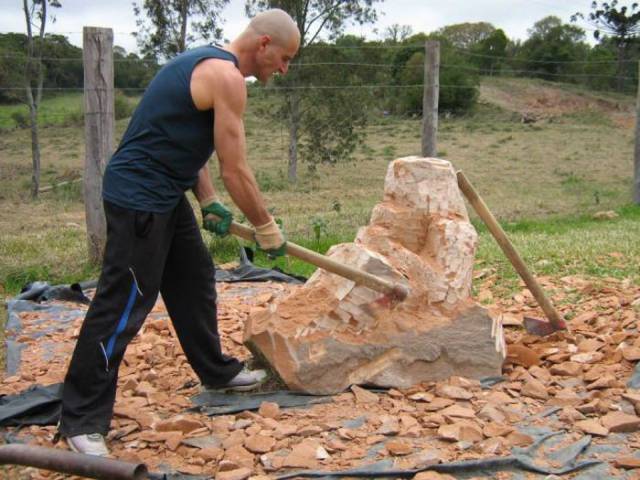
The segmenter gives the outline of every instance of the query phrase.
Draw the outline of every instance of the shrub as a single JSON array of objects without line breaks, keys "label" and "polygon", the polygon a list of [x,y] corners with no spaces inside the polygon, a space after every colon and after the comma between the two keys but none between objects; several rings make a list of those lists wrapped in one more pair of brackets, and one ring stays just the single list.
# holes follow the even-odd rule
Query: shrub
[{"label": "shrub", "polygon": [[118,90],[115,94],[114,99],[114,107],[115,119],[118,120],[130,117],[133,112],[133,107],[128,99],[122,92]]},{"label": "shrub", "polygon": [[19,111],[15,111],[11,114],[11,118],[15,123],[18,128],[28,128],[30,123],[29,118],[29,117],[26,113]]}]

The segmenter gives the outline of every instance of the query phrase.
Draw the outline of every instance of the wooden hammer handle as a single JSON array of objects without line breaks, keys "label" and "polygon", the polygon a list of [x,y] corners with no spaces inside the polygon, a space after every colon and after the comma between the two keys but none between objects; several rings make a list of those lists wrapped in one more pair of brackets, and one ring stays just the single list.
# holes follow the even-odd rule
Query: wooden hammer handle
[{"label": "wooden hammer handle", "polygon": [[531,292],[553,327],[557,329],[566,329],[565,323],[560,317],[558,313],[546,296],[543,290],[528,268],[483,200],[469,181],[462,171],[457,171],[457,178],[459,187],[484,223],[515,269]]},{"label": "wooden hammer handle", "polygon": [[[408,289],[404,286],[388,280],[378,277],[367,272],[338,262],[330,258],[291,242],[287,240],[286,245],[286,253],[308,263],[353,281],[358,285],[361,285],[399,300],[404,300],[408,294]],[[255,242],[254,230],[250,227],[233,221],[229,230],[232,234],[250,242]]]}]

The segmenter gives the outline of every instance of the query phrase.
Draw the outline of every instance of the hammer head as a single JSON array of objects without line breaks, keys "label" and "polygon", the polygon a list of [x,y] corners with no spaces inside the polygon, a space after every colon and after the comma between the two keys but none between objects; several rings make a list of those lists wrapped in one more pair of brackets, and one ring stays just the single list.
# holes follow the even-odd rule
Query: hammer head
[{"label": "hammer head", "polygon": [[568,329],[565,321],[560,319],[560,325],[554,325],[550,322],[543,320],[535,318],[529,317],[525,317],[523,322],[526,331],[532,335],[541,336],[547,336],[559,331]]}]

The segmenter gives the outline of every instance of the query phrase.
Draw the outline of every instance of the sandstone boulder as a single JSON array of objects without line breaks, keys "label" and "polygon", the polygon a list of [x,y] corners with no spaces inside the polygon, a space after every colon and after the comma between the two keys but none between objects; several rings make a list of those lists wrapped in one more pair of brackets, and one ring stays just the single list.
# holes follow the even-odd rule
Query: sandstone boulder
[{"label": "sandstone boulder", "polygon": [[383,201],[374,207],[369,225],[360,229],[354,242],[335,246],[327,253],[331,258],[407,286],[411,294],[402,302],[394,302],[379,293],[322,270],[318,269],[306,284],[278,302],[252,314],[245,325],[245,343],[256,355],[265,359],[291,389],[315,394],[328,394],[340,392],[355,384],[399,388],[407,388],[417,383],[442,379],[453,375],[475,378],[500,375],[503,358],[495,349],[496,339],[492,337],[492,321],[486,310],[471,299],[471,283],[477,235],[469,220],[452,165],[447,161],[431,158],[406,157],[393,161],[388,168]]}]

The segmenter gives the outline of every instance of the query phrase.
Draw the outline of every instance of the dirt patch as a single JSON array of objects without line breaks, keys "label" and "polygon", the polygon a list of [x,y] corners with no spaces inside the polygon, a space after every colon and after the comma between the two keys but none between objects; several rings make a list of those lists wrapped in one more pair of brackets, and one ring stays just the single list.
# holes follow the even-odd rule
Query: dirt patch
[{"label": "dirt patch", "polygon": [[588,112],[604,115],[617,125],[623,127],[633,126],[634,112],[633,100],[631,97],[609,98],[599,97],[596,93],[577,92],[562,88],[555,84],[551,85],[533,82],[529,78],[526,82],[516,79],[509,80],[501,79],[500,80],[484,82],[480,88],[480,101],[486,103],[495,105],[504,110],[517,113],[522,117],[523,121],[533,121],[558,117],[566,115]]}]

